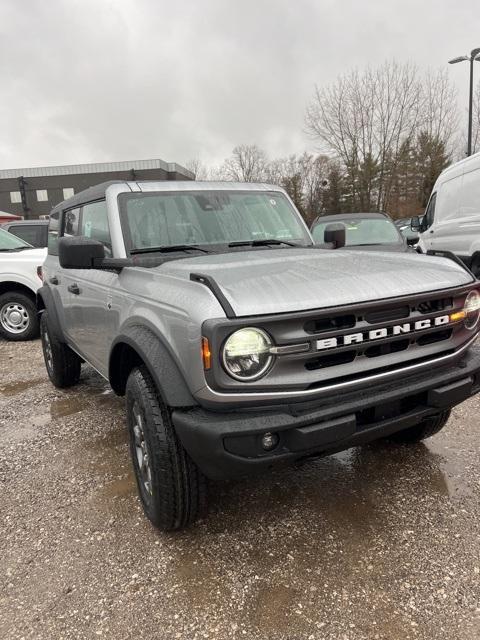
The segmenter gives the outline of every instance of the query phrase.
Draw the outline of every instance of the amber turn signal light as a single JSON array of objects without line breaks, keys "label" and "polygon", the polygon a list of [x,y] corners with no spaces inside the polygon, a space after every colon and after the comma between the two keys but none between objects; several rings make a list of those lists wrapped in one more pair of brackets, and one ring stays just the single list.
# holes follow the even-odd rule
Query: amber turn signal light
[{"label": "amber turn signal light", "polygon": [[207,338],[203,337],[202,338],[202,356],[204,368],[205,370],[209,370],[211,367],[211,354],[209,342]]}]

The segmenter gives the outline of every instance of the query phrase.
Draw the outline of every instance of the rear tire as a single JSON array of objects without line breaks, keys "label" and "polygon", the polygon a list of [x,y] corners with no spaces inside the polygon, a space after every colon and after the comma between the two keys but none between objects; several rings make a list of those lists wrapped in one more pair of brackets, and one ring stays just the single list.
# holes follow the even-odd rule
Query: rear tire
[{"label": "rear tire", "polygon": [[38,337],[39,327],[37,309],[34,301],[26,294],[13,290],[0,295],[0,335],[4,338],[11,341],[24,341],[33,339]]},{"label": "rear tire", "polygon": [[160,399],[158,391],[146,367],[142,366],[133,369],[129,376],[126,387],[126,408],[132,460],[140,497],[145,514],[155,526],[164,531],[176,530],[189,526],[205,513],[207,501],[206,479],[180,443],[173,427],[169,410]]},{"label": "rear tire", "polygon": [[451,413],[451,410],[447,410],[425,420],[414,426],[399,432],[392,434],[388,439],[398,443],[411,444],[424,440],[438,433],[447,423]]},{"label": "rear tire", "polygon": [[81,371],[81,358],[65,344],[58,341],[49,327],[48,316],[48,312],[44,311],[41,316],[40,325],[40,329],[43,353],[48,376],[55,387],[60,388],[70,387],[78,383]]}]

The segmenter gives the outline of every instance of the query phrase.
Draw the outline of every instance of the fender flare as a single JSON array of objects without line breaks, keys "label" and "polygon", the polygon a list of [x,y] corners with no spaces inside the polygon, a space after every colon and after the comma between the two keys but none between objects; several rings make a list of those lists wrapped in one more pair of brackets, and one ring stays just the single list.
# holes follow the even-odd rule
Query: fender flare
[{"label": "fender flare", "polygon": [[150,329],[142,325],[130,325],[123,333],[118,335],[112,343],[109,360],[108,374],[111,387],[117,395],[124,395],[128,376],[132,368],[142,362],[146,366],[156,385],[163,402],[170,407],[189,407],[199,405],[192,396],[182,373],[174,358],[162,339]]},{"label": "fender flare", "polygon": [[41,314],[45,309],[48,313],[49,331],[59,342],[64,343],[66,342],[58,315],[57,308],[54,297],[54,293],[48,285],[45,284],[37,290],[37,309]]}]

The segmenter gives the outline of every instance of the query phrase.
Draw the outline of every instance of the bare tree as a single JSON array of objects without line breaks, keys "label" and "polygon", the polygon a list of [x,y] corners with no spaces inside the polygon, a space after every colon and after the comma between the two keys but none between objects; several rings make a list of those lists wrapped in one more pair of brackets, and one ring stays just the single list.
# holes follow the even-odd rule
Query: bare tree
[{"label": "bare tree", "polygon": [[439,69],[435,71],[428,70],[424,77],[422,84],[422,92],[421,115],[419,119],[419,125],[422,131],[432,139],[442,141],[447,151],[451,151],[454,143],[454,136],[458,127],[458,114],[457,91],[451,82],[446,69]]},{"label": "bare tree", "polygon": [[445,155],[452,146],[457,122],[456,94],[445,71],[429,72],[422,79],[415,66],[391,61],[373,69],[368,68],[362,72],[355,70],[338,78],[333,84],[321,89],[317,87],[312,101],[306,111],[306,130],[320,143],[320,147],[337,157],[344,169],[343,183],[347,191],[346,197],[352,210],[386,210],[393,199],[398,200],[399,189],[420,157],[415,151],[417,144],[442,156],[441,160],[429,162],[429,168],[443,166]]},{"label": "bare tree", "polygon": [[206,181],[212,179],[211,174],[212,170],[205,165],[203,161],[198,157],[196,157],[189,160],[186,164],[186,168],[190,171],[195,175],[195,179],[199,181]]},{"label": "bare tree", "polygon": [[326,195],[330,186],[330,177],[333,163],[327,156],[323,155],[314,156],[305,152],[300,158],[300,165],[303,176],[302,186],[304,197],[304,215],[307,220],[311,221],[323,212],[327,206],[326,199]]},{"label": "bare tree", "polygon": [[275,159],[268,163],[266,170],[266,182],[284,187],[297,207],[308,221],[321,213],[323,205],[323,196],[328,184],[328,176],[331,162],[328,157],[323,155],[318,156],[305,152],[301,155],[294,154],[287,157]]},{"label": "bare tree", "polygon": [[231,157],[226,160],[220,169],[221,175],[228,180],[243,182],[261,182],[265,180],[267,173],[268,160],[265,152],[256,145],[239,145],[234,148]]}]

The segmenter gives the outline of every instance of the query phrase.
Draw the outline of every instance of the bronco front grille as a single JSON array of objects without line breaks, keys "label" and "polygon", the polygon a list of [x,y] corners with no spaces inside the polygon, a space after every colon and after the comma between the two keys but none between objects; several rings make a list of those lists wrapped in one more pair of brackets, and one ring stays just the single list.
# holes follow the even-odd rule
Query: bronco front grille
[{"label": "bronco front grille", "polygon": [[340,315],[333,314],[330,316],[309,319],[304,325],[305,332],[309,334],[315,334],[323,332],[353,328],[363,321],[369,324],[375,324],[408,318],[412,315],[419,314],[424,315],[453,309],[453,299],[451,298],[438,298],[430,300],[422,300],[398,306],[392,306],[367,309],[364,312],[360,309],[355,313]]},{"label": "bronco front grille", "polygon": [[[309,371],[334,368],[343,375],[342,365],[350,365],[354,367],[357,363],[361,370],[365,370],[367,360],[379,359],[385,361],[395,355],[397,363],[400,352],[408,352],[402,360],[414,360],[422,356],[426,348],[439,343],[447,343],[447,347],[441,346],[443,350],[449,346],[448,342],[456,330],[462,331],[462,324],[450,325],[449,314],[454,305],[453,298],[427,300],[420,300],[413,304],[391,305],[364,310],[360,308],[352,315],[355,319],[355,325],[326,331],[317,331],[312,342],[312,348],[304,363],[304,368]],[[326,326],[316,319],[307,326]],[[334,318],[342,318],[346,316],[334,316]]]},{"label": "bronco front grille", "polygon": [[[262,390],[281,391],[319,388],[349,380],[361,380],[377,373],[388,373],[410,366],[426,364],[448,354],[453,354],[472,338],[472,332],[466,329],[462,321],[456,323],[449,320],[452,313],[463,309],[466,296],[472,287],[468,285],[442,294],[434,293],[332,308],[231,321],[217,325],[218,329],[211,335],[211,350],[220,352],[226,338],[234,329],[243,326],[258,326],[267,332],[278,347],[287,346],[289,350],[276,356],[268,373],[264,378],[246,385],[231,379],[216,361],[207,376],[209,383],[223,389],[242,392]],[[289,349],[298,345],[298,349]]]}]

